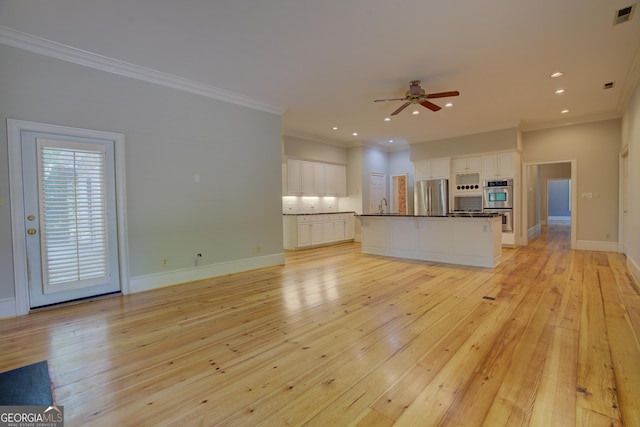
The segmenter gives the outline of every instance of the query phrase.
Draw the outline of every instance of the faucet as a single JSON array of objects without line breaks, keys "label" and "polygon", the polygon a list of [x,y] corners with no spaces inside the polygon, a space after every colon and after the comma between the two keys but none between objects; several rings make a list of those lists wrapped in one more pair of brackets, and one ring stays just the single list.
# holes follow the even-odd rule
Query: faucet
[{"label": "faucet", "polygon": [[384,204],[387,208],[388,204],[386,198],[383,197],[380,202],[379,207],[379,213],[382,214],[384,213],[383,203],[384,201]]}]

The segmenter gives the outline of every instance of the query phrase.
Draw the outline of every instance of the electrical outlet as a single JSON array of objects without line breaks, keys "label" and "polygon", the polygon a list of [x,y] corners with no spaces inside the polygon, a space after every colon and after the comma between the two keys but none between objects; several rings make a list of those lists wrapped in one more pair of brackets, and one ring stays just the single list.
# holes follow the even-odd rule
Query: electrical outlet
[{"label": "electrical outlet", "polygon": [[252,248],[252,252],[253,254],[257,254],[261,252],[261,250],[260,246],[256,246]]},{"label": "electrical outlet", "polygon": [[608,233],[607,232],[605,236],[606,240],[610,240],[610,234]]},{"label": "electrical outlet", "polygon": [[168,259],[165,257],[163,257],[162,260],[162,266],[164,267],[168,265]]}]

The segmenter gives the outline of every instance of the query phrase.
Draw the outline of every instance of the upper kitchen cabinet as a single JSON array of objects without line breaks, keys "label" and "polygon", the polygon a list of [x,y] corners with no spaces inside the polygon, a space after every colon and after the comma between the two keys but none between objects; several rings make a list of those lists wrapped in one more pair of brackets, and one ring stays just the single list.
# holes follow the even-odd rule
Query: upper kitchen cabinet
[{"label": "upper kitchen cabinet", "polygon": [[336,165],[305,161],[293,159],[287,159],[287,176],[286,178],[287,186],[285,194],[292,196],[333,196],[337,197],[346,196],[346,166]]},{"label": "upper kitchen cabinet", "polygon": [[507,152],[509,153],[504,153],[485,155],[482,156],[482,175],[483,179],[504,178],[514,178],[515,170],[515,156],[513,152]]},{"label": "upper kitchen cabinet", "polygon": [[434,179],[444,178],[445,179],[449,179],[450,169],[450,158],[439,158],[437,159],[423,160],[414,162],[415,174],[415,180]]},{"label": "upper kitchen cabinet", "polygon": [[347,192],[346,179],[346,166],[339,165],[325,164],[325,195],[328,196],[345,197]]},{"label": "upper kitchen cabinet", "polygon": [[459,158],[453,159],[452,164],[453,173],[455,174],[476,173],[480,173],[482,169],[482,159],[479,155],[475,157]]}]

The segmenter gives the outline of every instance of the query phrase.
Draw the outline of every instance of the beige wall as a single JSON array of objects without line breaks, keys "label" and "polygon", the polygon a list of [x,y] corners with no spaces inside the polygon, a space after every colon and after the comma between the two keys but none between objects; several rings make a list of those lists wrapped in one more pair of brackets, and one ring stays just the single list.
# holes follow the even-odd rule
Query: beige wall
[{"label": "beige wall", "polygon": [[346,165],[348,162],[348,157],[347,148],[337,146],[325,143],[287,135],[283,135],[283,161],[286,161],[286,158],[291,158],[328,163]]},{"label": "beige wall", "polygon": [[463,136],[431,141],[419,143],[411,144],[410,149],[410,160],[414,162],[416,161],[444,157],[450,157],[470,155],[475,155],[488,152],[518,150],[520,138],[519,132],[517,128],[509,128],[495,131]]},{"label": "beige wall", "polygon": [[[617,241],[618,221],[618,162],[621,137],[621,119],[608,120],[528,132],[523,132],[523,145],[522,160],[523,164],[558,162],[576,160],[577,176],[577,210],[574,214],[577,221],[576,237],[580,248],[580,242],[607,242],[612,243]],[[591,193],[593,197],[589,199],[581,197],[582,193]]]},{"label": "beige wall", "polygon": [[[194,269],[195,253],[203,253],[200,267],[226,265],[256,258],[251,249],[259,245],[263,257],[282,254],[281,179],[281,116],[81,66],[0,44],[0,195],[5,200],[0,210],[0,300],[14,297],[13,261],[10,210],[13,197],[9,197],[8,149],[6,123],[7,118],[122,133],[125,137],[127,212],[131,279],[156,275],[157,280],[174,280],[170,272],[183,275]],[[168,267],[162,264],[163,257],[169,259]],[[193,181],[196,174],[202,178],[198,183]]]}]

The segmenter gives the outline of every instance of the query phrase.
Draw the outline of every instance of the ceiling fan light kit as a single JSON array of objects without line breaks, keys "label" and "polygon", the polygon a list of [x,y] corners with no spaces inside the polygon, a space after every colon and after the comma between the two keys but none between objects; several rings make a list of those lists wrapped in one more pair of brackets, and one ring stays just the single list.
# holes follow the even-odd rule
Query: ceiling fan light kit
[{"label": "ceiling fan light kit", "polygon": [[405,101],[404,104],[391,113],[392,116],[398,114],[411,104],[419,104],[428,109],[435,112],[441,109],[441,107],[429,101],[429,99],[459,96],[459,91],[452,91],[426,94],[425,90],[421,87],[421,82],[418,80],[412,80],[410,84],[409,88],[406,92],[404,98],[380,99],[373,101],[376,102],[399,101]]}]

